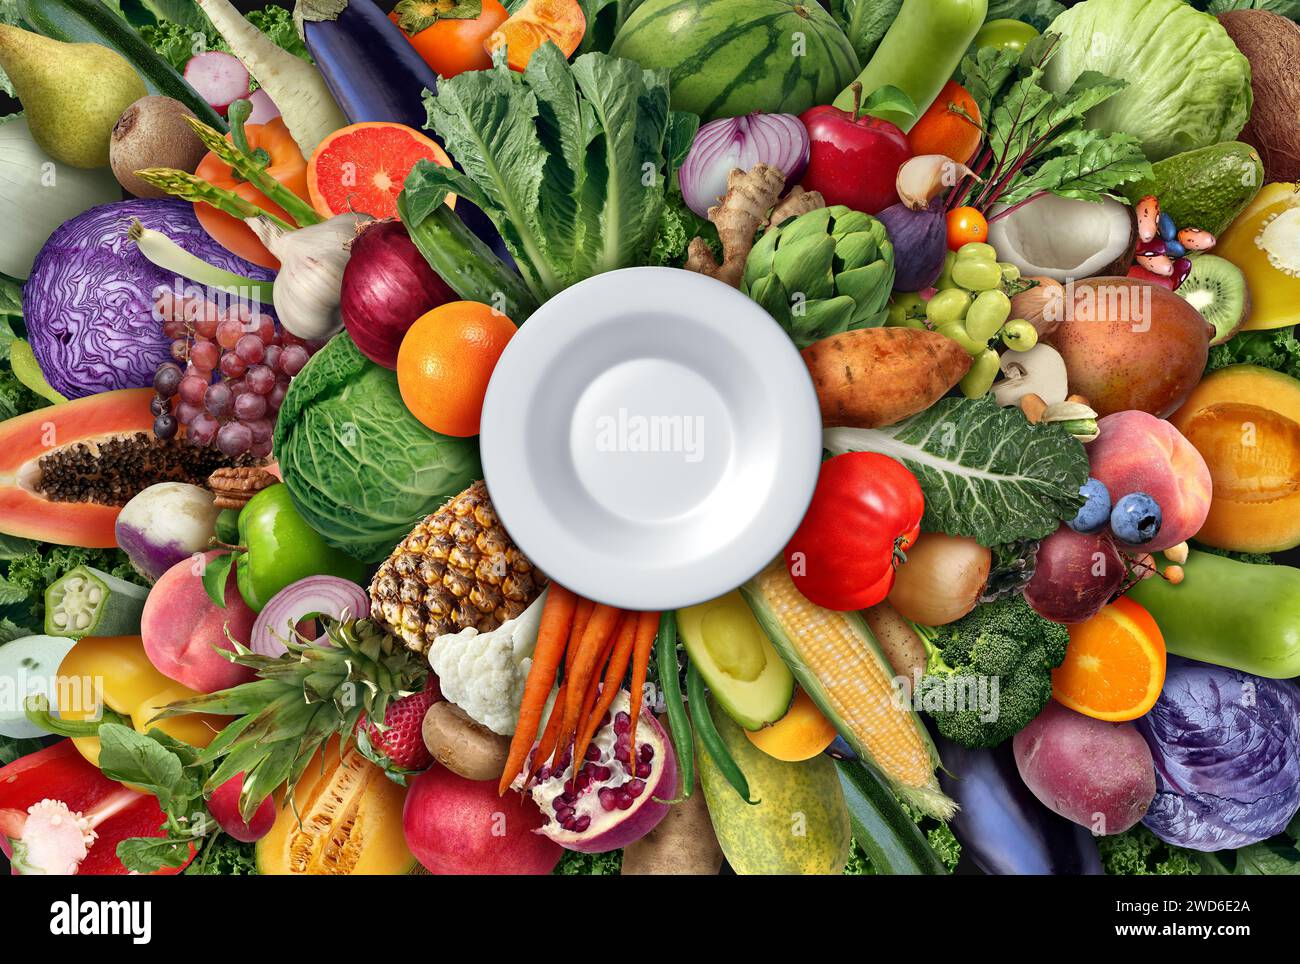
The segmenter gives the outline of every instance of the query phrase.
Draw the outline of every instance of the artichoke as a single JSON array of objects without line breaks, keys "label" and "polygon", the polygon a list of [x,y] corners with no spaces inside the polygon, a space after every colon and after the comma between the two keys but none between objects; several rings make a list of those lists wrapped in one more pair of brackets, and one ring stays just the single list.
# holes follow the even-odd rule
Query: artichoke
[{"label": "artichoke", "polygon": [[810,211],[765,231],[747,258],[741,289],[771,314],[785,328],[800,349],[829,336],[849,330],[881,326],[885,321],[895,276],[894,251],[884,225],[874,217],[840,205]]}]

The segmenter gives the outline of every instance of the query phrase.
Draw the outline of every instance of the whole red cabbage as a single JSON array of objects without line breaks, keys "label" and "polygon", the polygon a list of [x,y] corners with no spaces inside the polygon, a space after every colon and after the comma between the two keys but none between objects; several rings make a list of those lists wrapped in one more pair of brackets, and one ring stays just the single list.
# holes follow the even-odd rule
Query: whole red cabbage
[{"label": "whole red cabbage", "polygon": [[97,206],[64,223],[49,238],[37,256],[23,294],[23,314],[32,350],[44,376],[54,389],[72,399],[111,390],[149,386],[158,366],[170,358],[169,343],[153,310],[156,290],[193,284],[149,263],[126,234],[133,220],[166,235],[184,249],[218,267],[248,278],[271,279],[275,274],[239,258],[211,239],[200,225],[189,203],[167,199],[136,199]]},{"label": "whole red cabbage", "polygon": [[1170,657],[1163,693],[1151,711],[1136,722],[1154,757],[1158,793],[1142,822],[1165,842],[1195,850],[1212,851],[1249,846],[1285,830],[1300,808],[1300,690],[1293,682],[1263,678],[1221,667]]},{"label": "whole red cabbage", "polygon": [[362,353],[373,362],[395,370],[399,346],[408,329],[427,311],[458,298],[454,291],[435,273],[410,239],[403,225],[394,219],[370,223],[351,244],[349,257],[342,280],[341,311],[346,330]]}]

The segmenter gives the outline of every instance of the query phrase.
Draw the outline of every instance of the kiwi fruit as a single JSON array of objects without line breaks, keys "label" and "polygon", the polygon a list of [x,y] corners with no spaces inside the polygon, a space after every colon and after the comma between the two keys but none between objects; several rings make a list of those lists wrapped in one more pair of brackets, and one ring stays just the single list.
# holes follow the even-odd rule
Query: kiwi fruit
[{"label": "kiwi fruit", "polygon": [[1227,341],[1239,330],[1250,313],[1250,301],[1247,283],[1243,272],[1228,260],[1209,254],[1201,254],[1192,258],[1192,270],[1176,293],[1196,309],[1216,331],[1210,343],[1214,345]]},{"label": "kiwi fruit", "polygon": [[123,188],[139,198],[166,198],[166,193],[136,177],[134,172],[146,168],[170,168],[192,173],[206,153],[206,149],[186,119],[196,117],[191,110],[170,97],[151,95],[136,100],[119,116],[111,132],[109,151],[109,162],[114,175]]}]

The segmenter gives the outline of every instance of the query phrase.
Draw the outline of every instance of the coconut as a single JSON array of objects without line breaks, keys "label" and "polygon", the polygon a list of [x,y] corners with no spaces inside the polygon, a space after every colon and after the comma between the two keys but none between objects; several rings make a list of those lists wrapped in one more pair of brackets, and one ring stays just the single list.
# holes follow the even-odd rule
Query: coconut
[{"label": "coconut", "polygon": [[1249,122],[1240,135],[1240,140],[1253,146],[1262,157],[1268,182],[1294,182],[1300,179],[1300,79],[1296,66],[1300,61],[1300,25],[1283,16],[1264,10],[1246,9],[1221,13],[1219,20],[1250,63],[1254,104]]},{"label": "coconut", "polygon": [[996,206],[991,213],[988,241],[997,251],[1001,260],[1017,265],[1023,276],[1046,277],[1062,282],[1112,273],[1123,274],[1127,269],[1133,246],[1133,222],[1129,208],[1110,197],[1098,203],[1047,194],[1003,217],[997,217],[1006,207]]}]

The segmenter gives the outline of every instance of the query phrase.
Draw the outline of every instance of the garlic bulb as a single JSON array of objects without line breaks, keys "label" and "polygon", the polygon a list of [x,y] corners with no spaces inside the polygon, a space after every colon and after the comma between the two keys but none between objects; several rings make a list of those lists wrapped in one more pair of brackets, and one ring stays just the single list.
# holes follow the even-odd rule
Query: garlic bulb
[{"label": "garlic bulb", "polygon": [[290,231],[263,217],[248,218],[246,222],[266,247],[282,263],[274,284],[273,303],[282,328],[299,338],[314,340],[328,338],[344,328],[340,305],[343,272],[349,257],[348,245],[370,216],[346,212],[314,225]]}]

